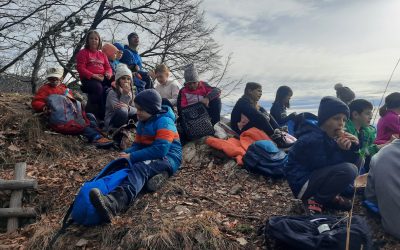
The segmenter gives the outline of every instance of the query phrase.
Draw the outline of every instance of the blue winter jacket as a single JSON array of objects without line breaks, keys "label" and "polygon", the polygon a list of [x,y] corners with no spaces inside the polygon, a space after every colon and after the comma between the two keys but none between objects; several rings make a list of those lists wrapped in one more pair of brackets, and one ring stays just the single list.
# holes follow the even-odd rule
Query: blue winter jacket
[{"label": "blue winter jacket", "polygon": [[137,51],[133,50],[127,45],[125,45],[123,52],[123,54],[120,60],[121,63],[125,63],[127,66],[131,68],[133,66],[137,65],[139,66],[139,70],[142,70],[142,59],[140,55],[139,55]]},{"label": "blue winter jacket", "polygon": [[153,116],[148,120],[144,122],[138,122],[136,132],[135,140],[131,147],[125,150],[126,153],[130,153],[130,159],[132,163],[149,160],[153,160],[166,158],[172,166],[172,174],[178,170],[181,164],[182,156],[182,148],[177,130],[175,124],[175,115],[171,108],[167,106],[163,106],[163,112]]},{"label": "blue winter jacket", "polygon": [[341,150],[335,140],[329,136],[315,124],[306,121],[298,130],[296,134],[298,139],[290,149],[288,155],[288,161],[284,168],[285,174],[293,194],[297,197],[302,187],[308,180],[314,170],[333,165],[345,162],[356,163],[358,159],[357,153],[360,146],[353,144],[350,150]]}]

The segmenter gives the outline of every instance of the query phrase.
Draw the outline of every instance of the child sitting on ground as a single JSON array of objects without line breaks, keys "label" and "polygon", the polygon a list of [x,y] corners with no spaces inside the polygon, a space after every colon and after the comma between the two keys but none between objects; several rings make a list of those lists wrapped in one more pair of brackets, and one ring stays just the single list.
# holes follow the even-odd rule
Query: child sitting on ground
[{"label": "child sitting on ground", "polygon": [[[40,87],[33,99],[31,104],[33,109],[37,112],[43,112],[48,113],[47,100],[48,96],[53,94],[60,95],[65,95],[69,98],[74,99],[72,94],[64,83],[62,83],[63,72],[63,68],[54,67],[47,69],[47,83]],[[97,127],[92,127],[96,125],[95,119],[92,119],[90,127],[89,125],[82,131],[82,135],[86,137],[88,141],[93,143],[99,147],[107,147],[112,146],[112,141],[108,139],[103,137],[99,132]],[[82,111],[82,115],[87,119],[86,115],[84,111]]]},{"label": "child sitting on ground", "polygon": [[372,126],[370,124],[372,117],[373,104],[368,101],[363,99],[356,99],[350,103],[349,107],[350,111],[350,119],[346,123],[345,127],[345,131],[357,137],[360,143],[360,149],[359,153],[360,157],[360,161],[363,161],[358,165],[363,166],[363,173],[368,172],[369,168],[369,162],[371,158],[380,148],[374,143],[376,136],[376,129]]},{"label": "child sitting on ground", "polygon": [[168,177],[176,172],[180,166],[182,155],[182,149],[175,124],[175,116],[171,108],[167,106],[161,106],[161,97],[156,90],[151,89],[143,91],[136,96],[134,100],[137,111],[137,117],[139,121],[137,127],[137,133],[133,145],[122,153],[120,153],[120,157],[126,158],[131,161],[133,167],[129,170],[128,177],[116,189],[107,195],[103,195],[99,189],[93,188],[90,192],[89,196],[92,204],[105,221],[111,221],[112,217],[121,212],[126,210],[147,182],[147,188],[152,191],[158,189],[165,181]]},{"label": "child sitting on ground", "polygon": [[290,150],[288,156],[288,162],[284,169],[288,182],[295,197],[302,200],[308,213],[312,214],[321,213],[324,207],[330,207],[343,210],[351,210],[351,202],[338,195],[353,183],[357,174],[357,167],[354,165],[358,159],[359,142],[355,136],[343,131],[345,123],[349,116],[349,109],[347,105],[337,98],[333,97],[325,97],[321,100],[318,112],[318,125],[310,124],[303,126],[303,131],[299,131],[297,140]]},{"label": "child sitting on ground", "polygon": [[381,117],[378,122],[377,127],[377,137],[375,143],[379,145],[384,144],[389,142],[395,138],[399,138],[400,132],[400,92],[395,92],[388,95],[385,99],[385,104],[380,108],[379,113]]},{"label": "child sitting on ground", "polygon": [[122,55],[121,53],[121,56],[117,47],[116,47],[112,44],[108,43],[104,43],[104,44],[102,47],[102,51],[107,57],[109,61],[110,65],[112,69],[113,75],[115,75],[118,64],[120,63],[117,57],[119,56],[120,58]]},{"label": "child sitting on ground", "polygon": [[164,64],[159,64],[161,65],[157,65],[155,69],[156,85],[155,89],[159,92],[162,98],[163,104],[163,105],[167,105],[171,107],[172,109],[175,105],[176,106],[179,89],[177,80],[171,78],[171,74],[169,68]]},{"label": "child sitting on ground", "polygon": [[133,105],[133,98],[134,94],[132,88],[132,73],[129,69],[125,64],[119,64],[117,68],[115,78],[116,82],[115,87],[108,92],[107,97],[106,103],[105,126],[106,131],[113,129],[119,128],[124,125],[127,124],[129,119],[134,117],[136,113],[136,109]]},{"label": "child sitting on ground", "polygon": [[287,86],[280,86],[277,90],[275,99],[272,106],[270,110],[270,113],[275,120],[278,124],[280,126],[287,126],[291,127],[295,126],[293,121],[296,116],[296,112],[289,114],[291,115],[287,115],[286,109],[291,107],[290,106],[290,100],[293,94],[293,92],[291,88]]},{"label": "child sitting on ground", "polygon": [[211,119],[212,126],[213,125],[220,121],[221,105],[221,101],[220,97],[221,91],[220,89],[215,87],[211,87],[207,82],[200,81],[197,70],[194,64],[190,64],[185,67],[184,74],[185,81],[184,86],[179,92],[177,102],[177,110],[180,117],[182,109],[188,106],[199,102],[204,104]]},{"label": "child sitting on ground", "polygon": [[271,119],[271,115],[262,107],[258,103],[262,95],[262,88],[261,84],[253,82],[248,82],[245,87],[244,94],[236,103],[232,111],[231,116],[231,126],[234,131],[240,135],[240,134],[249,129],[253,127],[257,128],[263,131],[276,143],[279,148],[286,148],[290,147],[293,143],[287,143],[283,137],[279,126],[274,119]]}]

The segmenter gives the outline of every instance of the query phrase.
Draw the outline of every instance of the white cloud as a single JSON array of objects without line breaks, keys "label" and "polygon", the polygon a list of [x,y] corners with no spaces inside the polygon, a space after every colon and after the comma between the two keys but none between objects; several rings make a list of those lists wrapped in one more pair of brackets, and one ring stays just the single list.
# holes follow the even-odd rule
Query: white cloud
[{"label": "white cloud", "polygon": [[[272,94],[278,85],[285,83],[297,88],[300,95],[333,93],[333,83],[342,82],[357,90],[375,92],[383,91],[383,87],[375,83],[372,87],[366,83],[374,81],[379,82],[384,85],[400,54],[400,33],[396,31],[400,18],[397,12],[400,7],[400,1],[393,0],[381,1],[358,0],[348,1],[323,1],[301,0],[280,1],[276,0],[262,1],[226,0],[218,1],[204,0],[207,20],[212,24],[218,24],[218,28],[215,38],[223,47],[223,53],[226,55],[233,52],[233,64],[230,71],[230,75],[237,78],[246,75],[248,81],[254,80],[263,83]],[[393,80],[400,79],[399,74]]]}]

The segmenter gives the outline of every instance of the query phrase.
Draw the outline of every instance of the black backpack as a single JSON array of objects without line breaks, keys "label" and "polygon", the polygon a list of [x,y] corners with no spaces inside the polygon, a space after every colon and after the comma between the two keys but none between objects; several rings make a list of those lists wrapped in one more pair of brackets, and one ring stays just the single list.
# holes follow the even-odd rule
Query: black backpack
[{"label": "black backpack", "polygon": [[186,107],[182,108],[181,112],[180,123],[184,133],[186,140],[193,140],[198,139],[204,136],[213,135],[215,132],[206,108],[201,102],[196,103]]},{"label": "black backpack", "polygon": [[[337,250],[346,249],[346,242],[348,217],[322,216],[281,216],[271,217],[267,222],[264,233],[266,237],[266,241],[271,238],[275,239],[277,243],[283,245],[286,249],[323,250]],[[354,215],[351,220],[349,249],[359,250],[361,249],[368,250],[372,248],[371,231],[365,219],[360,216]]]},{"label": "black backpack", "polygon": [[271,140],[259,140],[250,145],[245,154],[243,158],[244,166],[247,170],[253,173],[271,177],[279,178],[284,176],[283,168],[288,158],[287,154],[278,148]]}]

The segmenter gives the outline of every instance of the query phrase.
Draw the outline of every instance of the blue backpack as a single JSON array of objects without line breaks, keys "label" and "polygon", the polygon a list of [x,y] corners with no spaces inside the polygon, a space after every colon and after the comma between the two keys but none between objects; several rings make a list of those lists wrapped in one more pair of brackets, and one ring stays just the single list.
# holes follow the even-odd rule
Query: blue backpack
[{"label": "blue backpack", "polygon": [[89,181],[85,182],[80,189],[69,209],[64,217],[61,228],[49,243],[50,249],[60,235],[64,233],[66,228],[73,223],[75,223],[87,226],[91,226],[98,225],[104,222],[95,209],[89,199],[89,193],[92,188],[99,188],[103,194],[108,194],[121,184],[121,183],[128,175],[128,171],[131,167],[130,161],[125,158],[121,158],[112,161],[107,165],[106,165],[98,175]]},{"label": "blue backpack", "polygon": [[286,153],[279,149],[277,147],[271,140],[259,140],[250,145],[246,153],[243,158],[244,165],[247,170],[251,172],[265,176],[275,177],[276,178],[283,177],[284,173],[283,168],[288,159],[288,157]]}]

